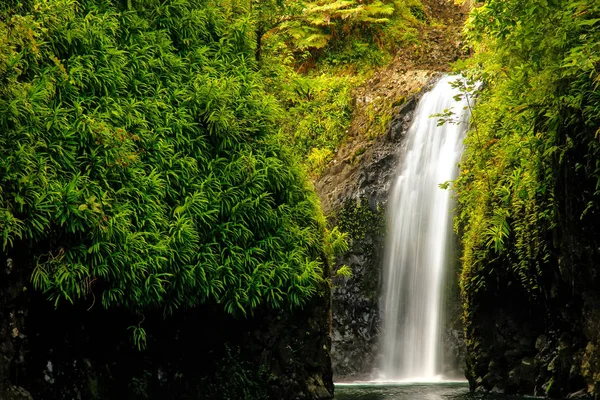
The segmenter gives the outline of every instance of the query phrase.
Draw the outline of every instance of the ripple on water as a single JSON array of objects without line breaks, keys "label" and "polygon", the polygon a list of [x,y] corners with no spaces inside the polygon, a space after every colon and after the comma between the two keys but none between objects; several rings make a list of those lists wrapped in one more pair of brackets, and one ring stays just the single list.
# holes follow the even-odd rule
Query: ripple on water
[{"label": "ripple on water", "polygon": [[462,382],[424,383],[396,382],[392,383],[363,382],[359,382],[336,384],[335,393],[335,400],[515,400],[532,399],[525,397],[510,396],[499,394],[470,393],[468,389],[468,383]]}]

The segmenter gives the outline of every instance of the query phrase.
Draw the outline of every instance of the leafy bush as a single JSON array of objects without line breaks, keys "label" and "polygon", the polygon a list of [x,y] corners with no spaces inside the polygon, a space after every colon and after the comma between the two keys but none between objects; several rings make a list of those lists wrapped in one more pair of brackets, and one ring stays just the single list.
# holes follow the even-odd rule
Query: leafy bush
[{"label": "leafy bush", "polygon": [[345,138],[350,124],[353,110],[352,99],[352,89],[364,81],[365,77],[361,75],[338,75],[330,71],[326,73],[319,74],[315,73],[302,74],[295,71],[289,66],[278,64],[273,59],[273,63],[265,64],[261,71],[267,78],[267,87],[278,99],[281,105],[286,110],[281,114],[280,125],[283,136],[298,155],[303,158],[305,166],[311,175],[318,174]]},{"label": "leafy bush", "polygon": [[29,3],[3,2],[0,11],[0,223],[2,252],[27,254],[35,266],[32,277],[34,287],[45,292],[56,303],[98,298],[104,307],[124,306],[141,313],[146,307],[160,307],[169,312],[178,307],[190,307],[207,301],[219,303],[227,313],[245,314],[262,305],[274,308],[303,304],[314,292],[322,277],[320,261],[323,250],[324,222],[315,197],[295,159],[274,133],[279,110],[273,98],[265,95],[253,61],[254,46],[246,19],[231,16],[210,0],[33,0]]},{"label": "leafy bush", "polygon": [[[508,276],[533,298],[541,294],[541,278],[553,255],[552,232],[557,226],[559,216],[557,194],[565,168],[578,168],[577,196],[586,199],[590,208],[597,211],[600,182],[599,145],[597,139],[597,128],[600,124],[600,99],[598,88],[600,57],[596,50],[600,45],[600,6],[593,0],[578,1],[529,2],[491,0],[472,12],[466,31],[469,39],[476,51],[475,58],[464,68],[485,84],[472,119],[473,127],[468,137],[460,175],[456,182],[459,204],[457,223],[464,247],[461,287],[469,302],[498,275]],[[586,212],[582,211],[581,220],[586,221]],[[587,191],[590,184],[596,190]]]},{"label": "leafy bush", "polygon": [[352,0],[335,0],[333,1],[319,1],[306,3],[301,16],[284,23],[282,27],[294,40],[294,45],[299,49],[311,48],[316,49],[323,48],[328,45],[335,45],[336,42],[348,37],[351,32],[356,31],[363,35],[366,30],[377,29],[377,27],[390,21],[389,17],[394,13],[394,4],[386,4],[379,0],[363,2]]}]

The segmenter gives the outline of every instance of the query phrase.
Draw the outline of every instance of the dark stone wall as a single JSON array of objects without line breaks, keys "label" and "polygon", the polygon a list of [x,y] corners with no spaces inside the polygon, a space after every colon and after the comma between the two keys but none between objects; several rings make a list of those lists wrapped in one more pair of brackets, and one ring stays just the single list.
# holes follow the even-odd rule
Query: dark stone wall
[{"label": "dark stone wall", "polygon": [[28,277],[15,266],[23,261],[15,251],[8,254],[0,254],[0,400],[30,400],[31,396],[23,387],[25,380],[25,362],[27,354],[28,340],[25,329],[28,307],[27,287]]},{"label": "dark stone wall", "polygon": [[379,352],[378,336],[381,323],[379,312],[380,282],[380,272],[383,255],[385,220],[385,213],[378,203],[374,210],[369,206],[367,199],[362,199],[358,203],[349,201],[338,214],[339,229],[350,233],[351,249],[338,260],[338,265],[347,265],[353,270],[352,278],[337,277],[333,279],[332,297],[333,319],[333,337],[332,360],[337,380],[364,380],[370,378],[370,374],[376,366],[376,359]]},{"label": "dark stone wall", "polygon": [[[338,277],[333,280],[332,304],[333,316],[332,336],[333,340],[332,355],[333,368],[338,381],[368,379],[377,363],[377,357],[379,353],[379,332],[381,325],[379,305],[381,292],[381,274],[385,236],[385,204],[399,164],[404,135],[407,131],[420,94],[411,97],[399,108],[385,135],[377,139],[362,157],[357,172],[345,178],[344,169],[337,166],[331,167],[316,184],[317,191],[323,199],[327,188],[337,185],[350,188],[337,201],[338,207],[329,217],[331,225],[339,225],[341,230],[349,233],[350,243],[350,250],[338,260],[338,265],[348,265],[353,270],[353,277],[349,279]],[[349,181],[342,185],[337,180],[341,178]]]},{"label": "dark stone wall", "polygon": [[496,265],[494,274],[486,278],[489,288],[475,297],[465,299],[472,311],[466,330],[468,347],[467,364],[467,376],[472,390],[525,394],[554,397],[593,397],[600,400],[600,213],[596,204],[584,212],[594,198],[595,178],[586,172],[587,147],[582,145],[571,148],[565,155],[562,164],[556,167],[557,179],[554,191],[558,225],[548,232],[547,242],[550,246],[549,261],[543,264],[539,293],[534,295],[523,290],[514,276],[506,272],[510,270],[507,265]]},{"label": "dark stone wall", "polygon": [[[259,311],[247,319],[236,319],[209,305],[166,317],[159,311],[149,311],[142,316],[134,316],[124,310],[105,311],[97,304],[88,310],[89,304],[55,308],[42,294],[32,291],[28,282],[28,271],[18,259],[2,256],[0,274],[0,400],[53,399],[115,400],[156,399],[332,399],[333,389],[330,350],[330,301],[329,286],[324,283],[318,296],[302,310]],[[139,351],[133,346],[129,325],[142,322],[148,334],[146,350]]]}]

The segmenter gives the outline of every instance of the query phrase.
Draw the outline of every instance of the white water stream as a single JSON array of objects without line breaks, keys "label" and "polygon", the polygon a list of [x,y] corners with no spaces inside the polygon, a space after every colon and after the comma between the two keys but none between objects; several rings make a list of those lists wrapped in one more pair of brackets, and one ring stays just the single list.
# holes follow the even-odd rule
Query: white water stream
[{"label": "white water stream", "polygon": [[[448,84],[458,77],[447,76],[441,79],[430,92],[423,95],[416,109],[411,126],[407,134],[405,153],[388,201],[388,228],[383,280],[383,300],[382,364],[380,368],[380,379],[388,381],[434,381],[440,379],[442,361],[441,352],[441,326],[443,319],[443,287],[446,270],[452,260],[450,252],[452,239],[451,191],[441,189],[438,185],[456,177],[457,167],[463,148],[462,141],[468,125],[468,113],[466,100],[455,101],[453,97],[460,93]],[[446,109],[451,109],[455,114],[454,118],[462,120],[460,124],[448,123],[438,127],[436,118],[430,118],[434,114],[441,113]]]}]

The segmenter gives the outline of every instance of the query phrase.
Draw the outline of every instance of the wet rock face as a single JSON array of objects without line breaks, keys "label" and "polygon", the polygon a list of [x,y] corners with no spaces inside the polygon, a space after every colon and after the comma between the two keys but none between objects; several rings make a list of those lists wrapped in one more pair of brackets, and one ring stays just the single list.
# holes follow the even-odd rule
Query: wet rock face
[{"label": "wet rock face", "polygon": [[[351,242],[350,251],[338,260],[338,265],[348,265],[355,275],[349,279],[338,277],[333,279],[332,300],[333,321],[332,332],[332,360],[335,376],[338,381],[372,378],[377,366],[379,351],[381,276],[384,254],[385,232],[385,207],[390,189],[394,183],[401,157],[404,139],[420,96],[433,84],[439,75],[434,74],[429,83],[418,93],[409,97],[398,107],[385,135],[378,137],[358,159],[350,158],[332,165],[316,183],[316,188],[332,223],[338,225],[342,231],[348,232]],[[452,336],[460,339],[460,334],[449,334],[448,343],[452,342]]]},{"label": "wet rock face", "polygon": [[[491,301],[481,299],[473,308],[472,314],[474,323],[467,326],[467,335],[472,340],[468,342],[467,367],[466,374],[472,390],[514,393],[533,393],[536,377],[535,369],[537,365],[535,345],[536,341],[538,324],[543,323],[539,317],[544,314],[532,312],[523,297],[507,288],[501,292],[504,294]],[[509,297],[511,301],[504,301]]]},{"label": "wet rock face", "polygon": [[465,361],[466,351],[464,329],[461,317],[462,315],[462,308],[459,285],[458,284],[458,271],[449,271],[446,278],[445,298],[444,303],[446,306],[444,312],[445,319],[442,326],[442,374],[449,379],[458,379],[463,380],[465,377]]},{"label": "wet rock face", "polygon": [[31,396],[26,390],[19,386],[21,382],[16,378],[23,373],[26,353],[27,337],[24,332],[27,299],[23,290],[27,283],[25,278],[14,266],[19,260],[10,255],[0,255],[0,399],[7,400],[32,400]]},{"label": "wet rock face", "polygon": [[348,265],[354,271],[351,279],[339,277],[333,280],[332,297],[333,320],[332,335],[333,344],[332,351],[332,364],[338,380],[347,380],[368,379],[376,363],[376,357],[378,353],[378,336],[381,323],[379,315],[380,273],[383,244],[384,213],[381,209],[373,211],[364,201],[358,204],[352,203],[346,205],[341,214],[344,218],[353,218],[349,221],[343,218],[340,225],[343,230],[345,223],[360,221],[355,230],[350,229],[352,240],[352,249],[339,260],[340,264]]},{"label": "wet rock face", "polygon": [[574,317],[571,325],[560,326],[549,319],[552,314],[545,310],[542,304],[532,304],[518,294],[504,292],[498,299],[502,301],[512,296],[514,303],[508,306],[497,303],[491,311],[487,305],[478,305],[467,333],[468,337],[467,376],[472,390],[498,392],[510,394],[532,394],[537,396],[564,397],[578,393],[585,388],[586,369],[590,371],[598,371],[596,348],[583,337]]},{"label": "wet rock face", "polygon": [[359,201],[365,198],[373,210],[377,210],[377,205],[384,205],[387,200],[388,193],[393,182],[398,164],[400,160],[401,148],[404,136],[410,124],[411,119],[419,98],[426,89],[405,99],[401,105],[396,108],[395,115],[389,125],[386,134],[376,138],[360,156],[347,158],[342,160],[334,160],[333,163],[315,183],[315,187],[321,199],[325,213],[334,220],[336,215],[349,201]]},{"label": "wet rock face", "polygon": [[[265,320],[260,319],[255,323],[252,335],[245,339],[242,347],[253,356],[255,363],[262,362],[268,371],[268,399],[291,399],[322,400],[332,398],[334,391],[330,353],[331,349],[330,324],[331,307],[328,288],[324,287],[322,295],[316,298],[301,311],[291,313],[271,312],[265,315]],[[265,331],[264,326],[270,327],[270,331]]]},{"label": "wet rock face", "polygon": [[385,203],[396,173],[403,138],[410,124],[410,120],[418,100],[418,96],[414,96],[405,103],[392,122],[386,135],[378,139],[362,158],[356,171],[349,176],[345,174],[345,168],[334,167],[324,175],[316,185],[320,195],[330,186],[340,185],[339,179],[345,180],[346,191],[336,193],[335,203],[339,205],[333,217],[342,231],[349,233],[351,244],[350,251],[338,260],[338,266],[347,265],[353,270],[353,277],[349,279],[338,277],[333,280],[332,299],[333,324],[332,329],[332,361],[337,380],[368,379],[376,366],[381,322],[379,313],[380,281],[380,274],[383,261],[383,250],[385,238]]},{"label": "wet rock face", "polygon": [[[380,317],[381,273],[383,264],[385,239],[385,207],[390,189],[394,183],[403,152],[404,139],[419,99],[439,78],[439,74],[432,73],[427,84],[417,93],[405,99],[396,107],[394,116],[388,127],[386,134],[375,139],[358,160],[351,157],[333,164],[315,184],[331,223],[348,233],[351,240],[350,251],[338,260],[338,265],[348,265],[355,275],[349,279],[338,277],[333,279],[332,298],[333,323],[332,330],[332,360],[335,377],[338,381],[376,378],[380,352],[380,331],[382,322]],[[460,321],[460,301],[457,290],[448,296],[447,302],[449,306],[447,314],[455,316],[448,320],[444,332],[444,373],[453,377],[463,377],[464,338]]]}]

